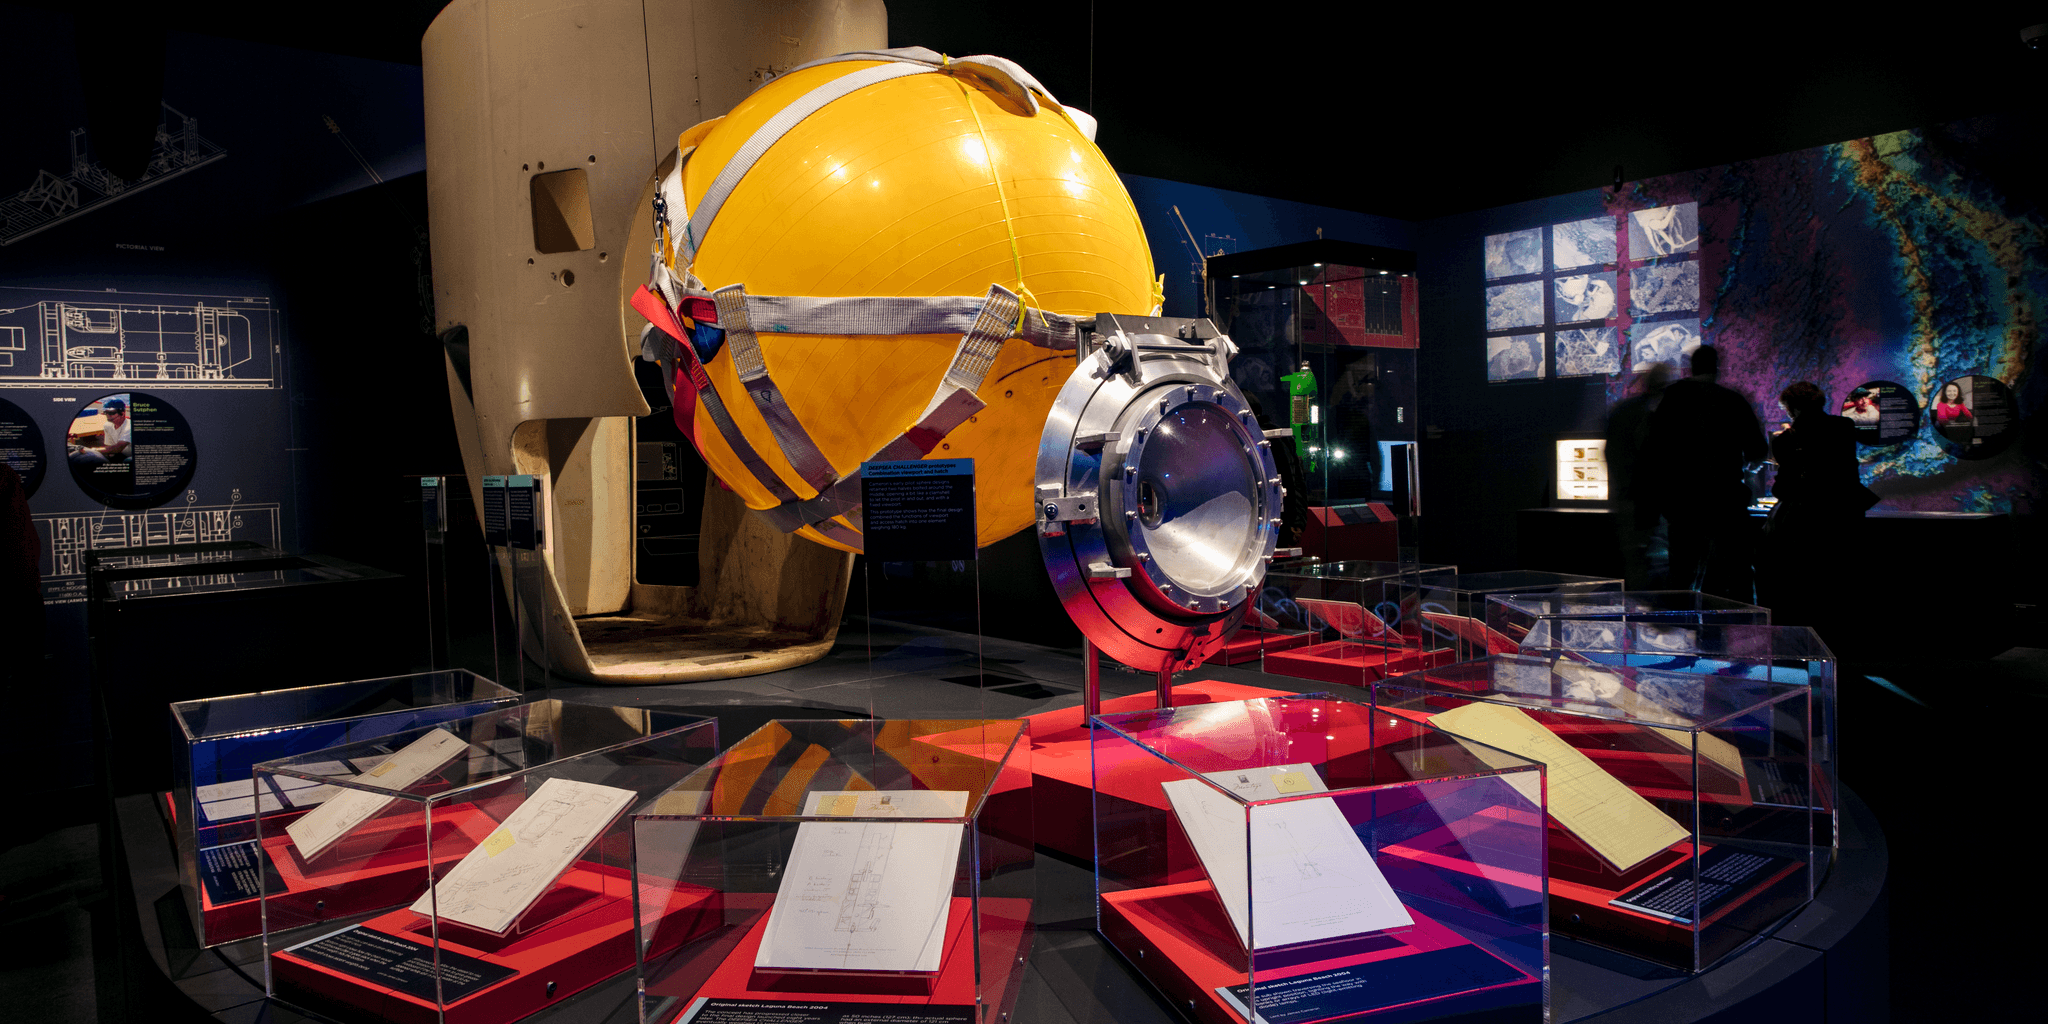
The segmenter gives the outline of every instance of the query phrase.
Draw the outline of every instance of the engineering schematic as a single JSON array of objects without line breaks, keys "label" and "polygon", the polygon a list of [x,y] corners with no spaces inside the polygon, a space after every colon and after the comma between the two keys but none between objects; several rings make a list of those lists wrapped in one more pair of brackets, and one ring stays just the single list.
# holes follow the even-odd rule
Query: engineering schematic
[{"label": "engineering schematic", "polygon": [[[128,547],[148,547],[242,540],[275,546],[280,538],[280,503],[245,503],[229,506],[197,506],[149,511],[33,514],[44,558],[40,567],[45,599],[52,603],[73,603],[85,600],[85,553],[89,550]],[[216,577],[183,576],[172,579],[129,581],[132,589],[172,589],[218,582]]]},{"label": "engineering schematic", "polygon": [[0,198],[0,246],[9,245],[103,206],[226,157],[226,150],[198,134],[198,120],[164,104],[149,161],[141,177],[126,181],[90,158],[85,128],[71,131],[71,169],[62,177],[46,169],[38,171],[34,183],[12,196]]},{"label": "engineering schematic", "polygon": [[44,300],[15,306],[0,295],[0,385],[63,387],[119,383],[148,384],[181,388],[275,388],[273,310],[268,298],[227,298],[184,296],[154,296],[105,301]]}]

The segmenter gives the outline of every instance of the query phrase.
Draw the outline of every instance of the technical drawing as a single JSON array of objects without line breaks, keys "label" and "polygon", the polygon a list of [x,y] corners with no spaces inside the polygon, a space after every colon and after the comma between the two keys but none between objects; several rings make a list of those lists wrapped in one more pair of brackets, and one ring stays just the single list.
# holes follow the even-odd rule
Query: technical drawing
[{"label": "technical drawing", "polygon": [[131,181],[119,178],[90,158],[85,128],[71,131],[71,172],[61,177],[47,170],[38,170],[36,180],[21,192],[0,200],[0,246],[8,246],[66,221],[226,157],[226,150],[199,135],[197,120],[164,103],[150,159],[142,176]]},{"label": "technical drawing", "polygon": [[893,831],[886,829],[866,829],[856,853],[854,866],[849,878],[834,930],[844,932],[871,932],[877,930],[884,874],[892,847]]},{"label": "technical drawing", "polygon": [[[150,547],[245,540],[273,547],[280,541],[280,503],[254,503],[228,506],[189,506],[177,509],[130,512],[60,513],[32,515],[43,551],[40,567],[47,603],[71,603],[84,600],[85,552],[128,547]],[[124,582],[133,591],[168,591],[227,582],[228,574],[216,576],[192,576]],[[231,557],[222,553],[216,556],[186,555],[180,558],[200,563]],[[242,579],[257,578],[240,573]]]},{"label": "technical drawing", "polygon": [[51,299],[11,306],[0,296],[0,384],[51,387],[124,382],[191,388],[275,388],[274,312],[268,298],[153,296],[85,301]]}]

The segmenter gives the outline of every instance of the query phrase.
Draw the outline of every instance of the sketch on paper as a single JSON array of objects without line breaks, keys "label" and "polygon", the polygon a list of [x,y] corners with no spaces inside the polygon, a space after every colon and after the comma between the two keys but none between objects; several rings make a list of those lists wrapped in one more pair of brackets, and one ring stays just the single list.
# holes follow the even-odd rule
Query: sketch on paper
[{"label": "sketch on paper", "polygon": [[471,850],[435,887],[412,904],[413,912],[500,935],[509,932],[519,920],[631,804],[636,795],[632,790],[555,778],[546,781],[511,813],[491,835]]},{"label": "sketch on paper", "polygon": [[350,780],[377,790],[365,790],[335,787],[338,791],[313,810],[287,825],[286,832],[306,860],[313,860],[361,824],[382,812],[396,797],[377,791],[400,792],[439,770],[469,749],[470,744],[444,729],[434,729]]},{"label": "sketch on paper", "polygon": [[923,821],[863,821],[857,819],[879,817],[928,818],[965,816],[968,794],[960,791],[811,792],[805,808],[807,816],[846,817],[845,821],[806,821],[799,828],[754,965],[759,968],[936,972],[940,965],[964,825]]}]

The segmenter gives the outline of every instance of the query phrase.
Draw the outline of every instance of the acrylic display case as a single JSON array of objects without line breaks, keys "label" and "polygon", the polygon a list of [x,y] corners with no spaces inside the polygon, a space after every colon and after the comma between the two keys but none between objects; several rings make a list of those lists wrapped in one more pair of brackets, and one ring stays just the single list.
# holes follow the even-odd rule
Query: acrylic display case
[{"label": "acrylic display case", "polygon": [[1445,663],[1453,659],[1443,645],[1425,646],[1419,609],[1424,581],[1456,576],[1456,566],[1390,562],[1346,561],[1269,570],[1258,600],[1231,645],[1257,645],[1266,672],[1359,687],[1376,678]]},{"label": "acrylic display case", "polygon": [[1668,636],[1674,644],[1685,636],[1685,627],[1706,623],[1753,625],[1770,625],[1770,609],[1692,590],[1587,592],[1575,591],[1497,593],[1487,599],[1482,620],[1488,629],[1519,645],[1535,637],[1539,643],[1582,636],[1595,642],[1606,633],[1632,628],[1646,645]]},{"label": "acrylic display case", "polygon": [[1409,1021],[1446,1018],[1536,1022],[1546,1019],[1548,948],[1542,766],[1397,716],[1376,715],[1361,699],[1315,694],[1097,716],[1094,734],[1097,924],[1107,941],[1173,1005],[1204,1024],[1242,1024],[1254,1017],[1275,1024],[1330,1020]]},{"label": "acrylic display case", "polygon": [[1815,742],[1811,687],[1767,679],[1690,673],[1517,654],[1498,655],[1376,682],[1372,694],[1380,710],[1542,761],[1547,765],[1551,920],[1554,931],[1682,970],[1699,971],[1764,934],[1810,899],[1829,846],[1802,780],[1811,777]]},{"label": "acrylic display case", "polygon": [[[289,783],[283,789],[264,786],[259,795],[252,771],[259,763],[478,714],[492,706],[517,702],[517,693],[468,671],[442,671],[177,702],[168,707],[175,732],[171,790],[163,796],[172,832],[183,894],[200,944],[208,947],[261,934],[259,896],[243,868],[253,862],[259,815],[299,813],[318,803],[320,788]],[[351,770],[343,763],[332,767],[337,773]]]},{"label": "acrylic display case", "polygon": [[1014,1004],[1031,944],[1035,887],[1028,726],[1019,720],[779,720],[766,725],[685,780],[633,820],[642,1021],[646,1024],[729,1024],[770,1020],[1006,1020]]},{"label": "acrylic display case", "polygon": [[1500,572],[1438,576],[1422,581],[1418,609],[1420,640],[1425,649],[1453,651],[1452,660],[1461,661],[1493,654],[1514,652],[1520,645],[1513,639],[1491,628],[1485,620],[1489,599],[1502,595],[1546,593],[1592,594],[1622,592],[1623,580],[1539,571],[1517,570]]},{"label": "acrylic display case", "polygon": [[[323,800],[307,811],[262,817],[252,884],[261,887],[267,992],[283,1002],[341,1021],[501,1024],[549,1007],[632,967],[636,955],[630,817],[717,755],[716,720],[648,707],[616,707],[543,700],[258,765],[258,783],[278,789],[321,787]],[[647,921],[648,927],[684,933],[709,924],[686,907],[670,919]],[[360,771],[352,776],[331,774],[338,763]]]},{"label": "acrylic display case", "polygon": [[1811,754],[1811,804],[1824,815],[1816,827],[1816,836],[1833,851],[1839,847],[1837,666],[1834,654],[1811,627],[1715,622],[1688,623],[1656,622],[1631,623],[1627,629],[1575,628],[1571,620],[1537,626],[1523,641],[1522,653],[1555,659],[1764,680],[1808,687],[1812,691],[1814,739]]},{"label": "acrylic display case", "polygon": [[1413,559],[1418,543],[1419,490],[1417,376],[1419,288],[1413,253],[1351,243],[1318,241],[1211,257],[1206,262],[1206,314],[1240,349],[1231,362],[1231,377],[1259,413],[1262,427],[1292,434],[1274,441],[1273,452],[1288,493],[1283,518],[1300,535],[1281,541],[1323,561]]}]

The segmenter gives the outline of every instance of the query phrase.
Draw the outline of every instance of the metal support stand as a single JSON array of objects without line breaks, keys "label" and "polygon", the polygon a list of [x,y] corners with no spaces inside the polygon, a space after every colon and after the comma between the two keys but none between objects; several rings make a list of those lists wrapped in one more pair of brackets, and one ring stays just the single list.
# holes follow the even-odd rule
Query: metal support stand
[{"label": "metal support stand", "polygon": [[1084,720],[1091,719],[1100,713],[1100,666],[1098,653],[1092,642],[1084,637],[1082,649],[1082,656],[1084,668],[1084,685],[1083,694]]},{"label": "metal support stand", "polygon": [[1170,665],[1159,670],[1157,681],[1157,707],[1161,709],[1169,709],[1173,708],[1172,695],[1172,681],[1173,671]]}]

